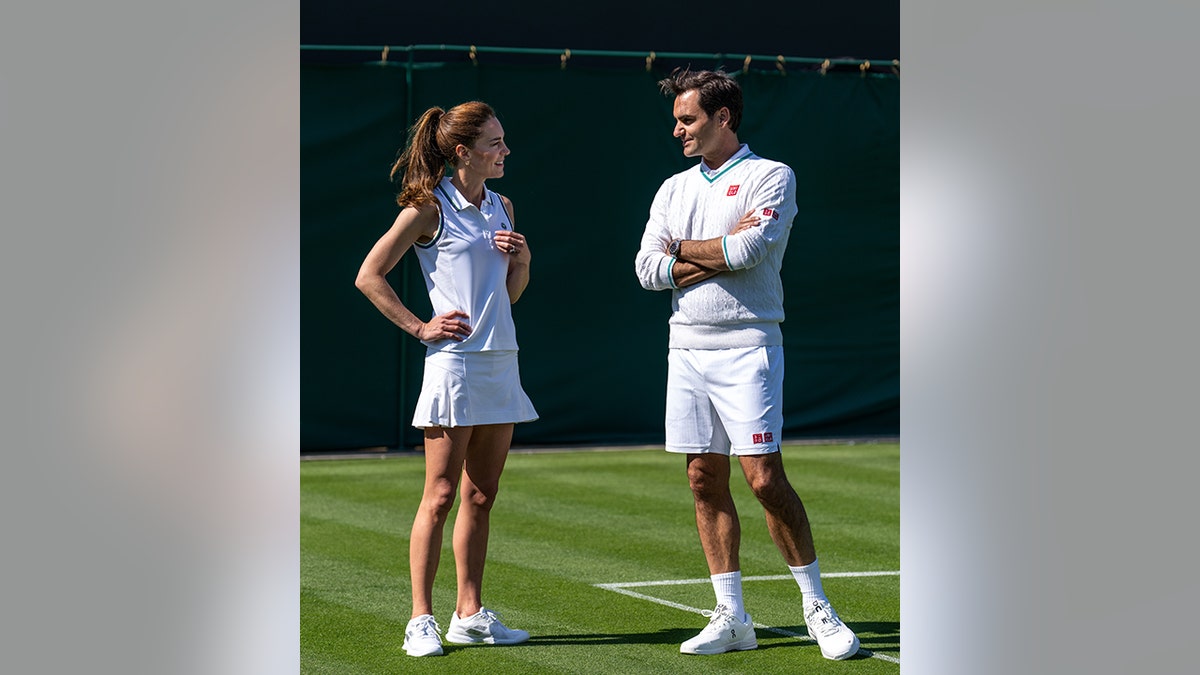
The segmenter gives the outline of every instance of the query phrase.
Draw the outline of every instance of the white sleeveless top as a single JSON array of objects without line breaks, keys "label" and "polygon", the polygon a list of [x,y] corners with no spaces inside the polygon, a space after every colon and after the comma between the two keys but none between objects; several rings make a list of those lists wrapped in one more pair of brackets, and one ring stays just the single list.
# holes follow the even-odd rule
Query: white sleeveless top
[{"label": "white sleeveless top", "polygon": [[424,277],[435,317],[453,309],[466,312],[472,334],[462,342],[453,340],[423,341],[429,352],[473,352],[518,349],[506,282],[510,255],[500,251],[493,245],[492,232],[501,229],[514,229],[500,196],[485,187],[481,208],[477,208],[461,195],[448,176],[444,177],[434,191],[440,203],[440,220],[437,232],[431,242],[415,244],[414,249]]}]

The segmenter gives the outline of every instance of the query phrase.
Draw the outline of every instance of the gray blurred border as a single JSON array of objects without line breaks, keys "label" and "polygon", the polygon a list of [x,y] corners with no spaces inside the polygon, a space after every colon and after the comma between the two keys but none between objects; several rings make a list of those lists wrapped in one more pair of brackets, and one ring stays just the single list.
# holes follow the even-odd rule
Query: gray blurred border
[{"label": "gray blurred border", "polygon": [[288,2],[169,4],[147,0],[118,0],[102,3],[7,3],[0,19],[0,162],[4,227],[0,249],[0,286],[5,316],[0,423],[7,451],[0,481],[5,544],[0,647],[7,672],[170,673],[293,673],[299,670],[298,643],[298,237],[299,141],[298,5]]},{"label": "gray blurred border", "polygon": [[[297,6],[289,3],[208,3],[203,7],[121,2],[6,6],[0,26],[0,158],[4,228],[0,273],[5,316],[1,421],[8,447],[3,475],[5,661],[18,672],[281,673],[298,671],[298,131]],[[1197,11],[1176,3],[906,2],[902,8],[902,605],[903,671],[916,673],[1161,672],[1184,669],[1198,587],[1192,572],[1192,384],[1196,381],[1193,250],[1197,99],[1191,70]]]},{"label": "gray blurred border", "polygon": [[1001,3],[905,2],[902,7],[902,664],[912,673],[1117,673],[1186,671],[1198,582],[1191,569],[1196,507],[1193,484],[1197,324],[1194,271],[1196,164],[1200,151],[1193,67],[1198,11],[1178,3],[1050,2],[1019,1]]}]

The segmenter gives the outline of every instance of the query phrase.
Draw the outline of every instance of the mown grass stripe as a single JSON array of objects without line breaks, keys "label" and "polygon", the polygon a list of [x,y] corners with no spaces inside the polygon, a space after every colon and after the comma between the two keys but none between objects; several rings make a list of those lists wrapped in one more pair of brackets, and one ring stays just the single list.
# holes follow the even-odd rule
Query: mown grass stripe
[{"label": "mown grass stripe", "polygon": [[[765,527],[761,509],[740,477],[731,484],[743,524],[742,563],[748,604],[762,627],[759,650],[701,658],[679,654],[679,644],[704,627],[699,608],[713,601],[705,560],[698,540],[683,459],[657,449],[511,454],[493,517],[483,600],[511,625],[531,631],[530,643],[509,647],[447,646],[445,656],[417,660],[402,653],[403,629],[411,609],[407,559],[410,528],[424,480],[424,459],[421,455],[367,460],[334,460],[301,463],[301,673],[488,673],[492,675],[703,672],[707,673],[804,672],[813,675],[843,675],[848,666],[859,675],[895,675],[899,661],[899,576],[843,577],[847,570],[895,570],[899,568],[898,446],[803,446],[783,448],[789,473],[810,514],[819,551],[829,596],[875,658],[856,659],[853,665],[825,660],[804,635],[799,593]],[[434,588],[434,611],[444,630],[456,597],[452,544],[448,525]],[[649,579],[696,580],[692,583],[626,589],[665,602],[651,602],[594,585],[595,581],[634,583]]]},{"label": "mown grass stripe", "polygon": [[[712,582],[709,578],[701,579],[680,579],[639,582],[601,583],[594,586],[641,600],[692,613],[703,615],[706,610],[642,593],[628,590],[637,587],[655,587],[679,585],[708,584]],[[800,633],[754,621],[755,630],[764,630],[787,637],[796,638],[802,641],[815,642],[807,633]],[[822,578],[850,578],[884,576],[899,576],[899,571],[876,571],[872,572],[854,572],[822,574]],[[859,652],[862,656],[878,659],[899,665],[899,659],[883,654],[879,654],[862,647]],[[791,580],[791,575],[745,576],[742,581],[768,581]]]},{"label": "mown grass stripe", "polygon": [[[677,579],[635,582],[622,582],[593,584],[598,587],[611,589],[618,587],[624,588],[671,585],[704,584],[712,583],[709,578],[696,578],[694,579]],[[881,576],[899,576],[901,572],[897,571],[874,571],[860,572],[822,573],[821,578],[851,578]],[[759,575],[742,577],[743,582],[750,581],[767,581],[790,580],[794,578],[790,575]]]}]

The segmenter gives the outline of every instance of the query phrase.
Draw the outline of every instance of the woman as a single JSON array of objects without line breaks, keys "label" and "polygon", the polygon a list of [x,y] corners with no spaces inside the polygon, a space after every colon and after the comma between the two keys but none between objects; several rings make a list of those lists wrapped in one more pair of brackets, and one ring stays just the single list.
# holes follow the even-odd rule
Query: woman
[{"label": "woman", "polygon": [[[432,592],[446,521],[460,487],[462,498],[452,533],[457,575],[457,602],[445,638],[452,643],[515,644],[529,639],[526,631],[507,628],[481,601],[481,587],[489,530],[489,517],[511,441],[514,423],[533,421],[538,416],[520,384],[515,333],[511,309],[529,282],[530,253],[525,237],[514,230],[511,200],[487,189],[484,181],[504,175],[504,159],[510,154],[501,124],[490,106],[474,100],[444,111],[436,106],[426,111],[409,131],[408,143],[390,171],[402,211],[363,261],[355,284],[388,319],[427,346],[424,377],[412,425],[423,429],[426,475],[422,499],[411,530],[410,555],[413,607],[403,646],[410,656],[442,655],[442,644],[432,606]],[[425,277],[434,316],[426,323],[407,308],[384,277],[412,247]]]}]

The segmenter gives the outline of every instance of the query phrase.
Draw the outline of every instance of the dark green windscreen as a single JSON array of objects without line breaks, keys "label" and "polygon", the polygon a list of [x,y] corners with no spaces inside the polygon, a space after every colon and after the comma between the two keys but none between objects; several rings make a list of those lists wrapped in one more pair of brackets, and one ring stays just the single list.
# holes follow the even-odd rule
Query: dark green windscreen
[{"label": "dark green windscreen", "polygon": [[[526,234],[533,255],[531,284],[513,310],[517,326],[522,382],[542,418],[515,428],[514,445],[662,443],[669,293],[643,291],[634,274],[634,259],[653,195],[665,177],[694,165],[672,136],[672,103],[655,85],[667,73],[640,69],[590,69],[484,64],[423,64],[416,68],[372,66],[304,66],[301,70],[301,450],[418,446],[421,435],[409,425],[421,380],[424,346],[387,321],[353,285],[361,260],[398,213],[387,172],[416,114],[478,98],[496,108],[511,151],[504,177],[487,185],[514,201],[517,228]],[[797,173],[799,210],[785,258],[785,436],[795,438],[899,435],[899,79],[891,76],[751,70],[740,74],[746,111],[738,136],[760,155],[787,163]],[[419,316],[429,317],[429,303],[416,261],[407,255],[390,277],[402,298]]]}]

